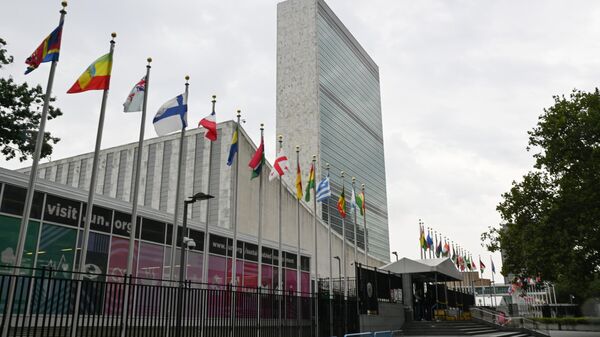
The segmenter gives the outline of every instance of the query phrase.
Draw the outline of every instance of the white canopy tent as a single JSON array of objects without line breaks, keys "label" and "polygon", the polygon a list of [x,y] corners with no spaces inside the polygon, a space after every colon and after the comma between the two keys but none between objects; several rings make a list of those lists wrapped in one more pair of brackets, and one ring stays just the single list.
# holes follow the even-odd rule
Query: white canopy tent
[{"label": "white canopy tent", "polygon": [[433,281],[441,282],[460,281],[463,279],[462,274],[459,272],[450,258],[440,258],[432,259],[414,260],[404,257],[399,260],[380,267],[379,269],[389,271],[396,274],[411,274],[415,278],[424,278]]}]

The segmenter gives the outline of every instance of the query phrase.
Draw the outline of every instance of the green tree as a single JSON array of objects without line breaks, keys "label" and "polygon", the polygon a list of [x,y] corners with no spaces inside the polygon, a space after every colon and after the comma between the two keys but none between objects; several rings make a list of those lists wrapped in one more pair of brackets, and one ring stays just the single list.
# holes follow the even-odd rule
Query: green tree
[{"label": "green tree", "polygon": [[[30,87],[27,83],[18,84],[10,77],[6,78],[2,77],[0,81],[0,153],[8,160],[15,158],[23,161],[32,156],[35,149],[35,143],[40,122],[42,109],[45,95],[41,86]],[[51,155],[53,147],[60,139],[51,136],[50,132],[45,132],[41,158]],[[13,62],[13,57],[8,55],[6,48],[6,41],[0,38],[0,70],[5,66]],[[50,104],[48,112],[48,121],[63,114],[59,109]],[[54,103],[55,98],[49,100]]]},{"label": "green tree", "polygon": [[529,131],[529,145],[526,149],[534,154],[535,164],[531,171],[519,182],[513,182],[511,190],[502,195],[502,200],[497,208],[502,220],[499,227],[490,227],[489,231],[481,235],[489,251],[502,251],[504,259],[503,274],[526,272],[531,275],[541,274],[543,278],[557,283],[557,290],[563,290],[563,295],[576,294],[576,298],[583,299],[600,295],[600,107],[600,93],[597,88],[594,92],[573,91],[569,97],[554,96],[554,105],[544,111],[533,130]]}]

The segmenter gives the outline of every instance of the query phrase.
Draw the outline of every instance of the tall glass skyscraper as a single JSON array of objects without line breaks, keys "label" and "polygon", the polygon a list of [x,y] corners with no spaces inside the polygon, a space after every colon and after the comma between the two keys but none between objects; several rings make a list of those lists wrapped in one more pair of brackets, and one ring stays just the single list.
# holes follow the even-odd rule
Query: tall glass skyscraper
[{"label": "tall glass skyscraper", "polygon": [[[277,133],[284,136],[284,147],[292,163],[291,167],[295,167],[295,145],[301,145],[300,165],[307,170],[313,154],[318,156],[320,165],[317,175],[322,177],[325,173],[325,165],[329,162],[333,196],[329,202],[329,208],[325,205],[318,212],[326,220],[330,212],[333,229],[342,233],[342,221],[336,209],[337,199],[342,189],[341,170],[346,172],[345,184],[346,198],[351,196],[351,178],[356,176],[356,189],[358,193],[363,182],[366,186],[367,224],[370,256],[389,261],[389,236],[384,151],[379,76],[378,67],[375,63],[325,2],[321,0],[288,0],[278,4],[277,37]],[[352,242],[354,238],[353,213],[349,210],[345,221],[347,238]],[[363,218],[358,214],[358,246],[364,247],[362,226]]]}]

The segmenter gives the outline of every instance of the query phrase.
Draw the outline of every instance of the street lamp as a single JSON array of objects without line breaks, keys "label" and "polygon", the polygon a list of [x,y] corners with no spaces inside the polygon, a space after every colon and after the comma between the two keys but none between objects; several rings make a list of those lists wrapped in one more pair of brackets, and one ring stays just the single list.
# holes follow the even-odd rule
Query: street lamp
[{"label": "street lamp", "polygon": [[341,281],[341,260],[339,256],[334,256],[334,260],[335,258],[338,262],[338,275]]},{"label": "street lamp", "polygon": [[182,249],[180,259],[180,269],[179,276],[180,286],[184,285],[183,284],[184,278],[184,271],[185,261],[186,245],[191,248],[195,248],[195,242],[191,239],[184,236],[187,234],[187,219],[188,205],[196,202],[197,201],[207,200],[215,197],[214,196],[200,192],[191,197],[187,200],[184,200],[183,220],[182,229],[182,240],[181,245]]},{"label": "street lamp", "polygon": [[[194,240],[185,236],[187,232],[187,217],[188,205],[201,200],[207,200],[215,197],[214,196],[200,192],[194,195],[187,200],[184,200],[183,220],[182,227],[182,235],[179,278],[178,318],[178,327],[176,336],[181,336],[182,332],[182,325],[183,295],[184,279],[186,266],[185,259],[186,247],[194,248],[196,244]],[[207,254],[207,247],[204,247],[204,254]],[[175,207],[175,211],[177,211],[177,204]],[[176,247],[171,248],[176,250]],[[208,236],[208,233],[204,234]]]},{"label": "street lamp", "polygon": [[393,256],[394,254],[396,258],[396,261],[398,261],[398,255],[396,251],[392,252]]}]

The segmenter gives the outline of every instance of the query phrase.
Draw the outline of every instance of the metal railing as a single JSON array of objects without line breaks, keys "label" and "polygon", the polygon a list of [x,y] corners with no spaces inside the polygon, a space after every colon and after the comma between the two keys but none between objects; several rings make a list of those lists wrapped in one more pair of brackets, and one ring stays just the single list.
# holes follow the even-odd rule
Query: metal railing
[{"label": "metal railing", "polygon": [[516,329],[525,330],[537,336],[550,336],[549,331],[544,328],[544,325],[527,318],[521,317],[511,317],[500,311],[493,311],[493,310],[475,307],[470,308],[472,317],[483,321],[502,329]]}]

